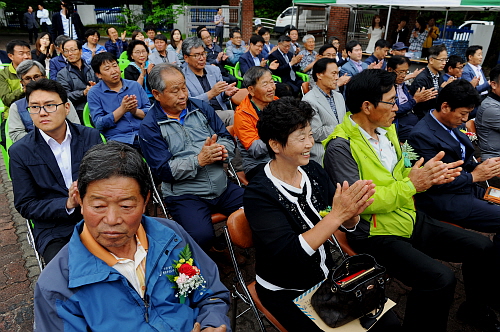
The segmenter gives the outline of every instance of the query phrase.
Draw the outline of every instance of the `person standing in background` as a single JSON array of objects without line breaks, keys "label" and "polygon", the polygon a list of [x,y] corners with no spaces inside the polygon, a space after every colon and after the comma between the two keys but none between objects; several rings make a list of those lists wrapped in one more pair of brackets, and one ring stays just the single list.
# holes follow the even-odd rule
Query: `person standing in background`
[{"label": "person standing in background", "polygon": [[37,17],[40,21],[41,31],[43,32],[47,32],[51,33],[52,29],[52,23],[49,17],[49,13],[47,9],[44,9],[43,3],[38,5]]},{"label": "person standing in background", "polygon": [[[24,15],[23,20],[29,34],[29,40],[31,45],[34,45],[34,40],[38,40],[38,31],[39,25],[33,12],[33,8],[29,5],[27,11]],[[34,35],[34,39],[33,38]]]},{"label": "person standing in background", "polygon": [[369,42],[365,52],[368,53],[373,53],[375,48],[375,44],[378,40],[383,39],[383,36],[385,32],[385,26],[381,25],[381,19],[380,15],[375,15],[373,18],[371,27],[368,29],[368,33],[367,38],[369,38]]},{"label": "person standing in background", "polygon": [[215,28],[215,33],[216,43],[217,41],[219,45],[222,49],[223,43],[223,36],[224,28],[225,18],[222,14],[222,8],[218,8],[217,15],[214,16],[214,22],[216,29]]},{"label": "person standing in background", "polygon": [[397,29],[393,31],[392,38],[395,44],[396,43],[401,42],[405,44],[407,43],[409,33],[409,29],[407,26],[408,18],[406,17],[402,17],[399,24],[398,23]]},{"label": "person standing in background", "polygon": [[439,29],[435,24],[435,20],[434,18],[430,18],[427,25],[426,31],[428,32],[427,37],[422,47],[422,57],[425,58],[429,55],[429,48],[433,46],[433,41],[437,39],[438,38],[440,33]]}]

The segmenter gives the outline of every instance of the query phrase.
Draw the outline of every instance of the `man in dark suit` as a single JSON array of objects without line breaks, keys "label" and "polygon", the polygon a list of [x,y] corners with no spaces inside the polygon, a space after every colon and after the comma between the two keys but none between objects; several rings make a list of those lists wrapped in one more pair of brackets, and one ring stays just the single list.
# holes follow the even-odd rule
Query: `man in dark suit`
[{"label": "man in dark suit", "polygon": [[26,27],[28,31],[30,44],[33,45],[36,41],[38,38],[38,33],[39,25],[36,19],[36,16],[34,12],[33,14],[33,8],[30,6],[28,6],[28,9],[23,18],[24,24]]},{"label": "man in dark suit", "polygon": [[292,87],[295,97],[301,91],[301,87],[303,82],[295,73],[295,71],[300,71],[300,66],[299,64],[303,57],[302,55],[294,56],[290,50],[291,44],[291,38],[288,36],[280,36],[278,40],[278,48],[275,52],[270,53],[268,59],[271,63],[277,60],[279,65],[276,69],[270,68],[274,75],[281,77],[283,83],[285,83]]},{"label": "man in dark suit", "polygon": [[70,110],[66,91],[60,83],[47,79],[43,79],[30,83],[26,87],[26,97],[31,118],[36,128],[9,148],[11,177],[13,186],[15,207],[24,218],[31,219],[34,224],[34,235],[37,249],[47,264],[69,240],[75,225],[82,217],[76,197],[76,183],[80,163],[86,151],[91,147],[101,142],[99,132],[95,129],[82,126],[66,121],[66,116]]},{"label": "man in dark suit", "polygon": [[[428,65],[414,80],[410,87],[410,92],[413,96],[419,88],[429,89],[433,88],[438,91],[454,79],[444,82],[443,75],[440,73],[445,67],[448,57],[447,48],[443,45],[429,47]],[[429,111],[436,108],[436,99],[434,98],[424,102],[420,103],[414,107],[414,113],[420,119],[424,117]]]},{"label": "man in dark suit", "polygon": [[261,52],[264,44],[264,40],[262,36],[256,35],[252,35],[249,42],[249,47],[248,51],[242,54],[239,59],[241,76],[242,76],[252,67],[256,66],[267,67],[270,69],[276,69],[279,65],[277,60],[274,60],[268,67],[267,60],[262,56]]},{"label": "man in dark suit", "polygon": [[[78,13],[74,12],[74,8],[72,2],[65,0],[61,2],[61,11],[53,14],[52,19],[53,28],[52,31],[54,40],[60,35],[65,35],[73,39],[77,39],[84,43],[84,35],[85,29]],[[69,25],[70,23],[73,29],[69,29]]]},{"label": "man in dark suit", "polygon": [[439,220],[448,221],[461,226],[483,232],[496,233],[493,240],[500,254],[500,206],[491,204],[483,199],[485,190],[476,183],[481,182],[500,175],[500,157],[488,159],[479,164],[473,160],[474,149],[470,139],[457,128],[468,120],[469,113],[480,104],[479,94],[471,84],[465,80],[461,79],[453,82],[442,89],[437,98],[436,104],[437,108],[429,113],[413,128],[408,142],[414,148],[416,153],[428,160],[440,151],[444,151],[445,155],[442,161],[446,163],[464,160],[462,173],[450,183],[432,187],[425,191],[415,195],[416,208]]}]

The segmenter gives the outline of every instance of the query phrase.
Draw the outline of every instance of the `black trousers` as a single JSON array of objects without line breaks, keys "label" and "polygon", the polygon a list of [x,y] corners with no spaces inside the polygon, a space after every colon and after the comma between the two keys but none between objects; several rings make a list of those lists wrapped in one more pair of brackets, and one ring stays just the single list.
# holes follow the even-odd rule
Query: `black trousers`
[{"label": "black trousers", "polygon": [[362,240],[350,241],[351,245],[356,252],[368,253],[374,256],[377,262],[385,266],[390,275],[412,288],[408,296],[403,326],[404,331],[446,332],[449,310],[453,301],[456,282],[455,276],[452,270],[435,259],[451,262],[463,262],[462,269],[466,295],[468,303],[481,308],[488,304],[492,297],[493,281],[498,278],[495,254],[492,242],[487,238],[479,234],[433,219],[422,213],[417,212],[417,218],[412,237],[408,239],[396,236],[375,236]]},{"label": "black trousers", "polygon": [[222,49],[223,43],[224,27],[222,26],[216,26],[215,29],[215,37],[217,38],[217,42]]},{"label": "black trousers", "polygon": [[[285,290],[281,291],[272,291],[264,288],[256,283],[256,288],[259,298],[266,309],[290,332],[318,332],[323,331],[318,328],[314,322],[310,319],[293,303],[293,299],[299,296],[303,292]],[[385,314],[379,320],[370,330],[370,332],[396,332],[401,330],[400,321],[391,309]]]},{"label": "black trousers", "polygon": [[57,238],[50,241],[45,248],[45,249],[42,255],[44,259],[45,264],[48,264],[57,254],[69,241],[71,237],[71,235],[68,236],[63,238]]},{"label": "black trousers", "polygon": [[38,28],[31,28],[33,29],[28,29],[29,37],[30,44],[34,44],[34,42],[36,42],[38,38]]}]

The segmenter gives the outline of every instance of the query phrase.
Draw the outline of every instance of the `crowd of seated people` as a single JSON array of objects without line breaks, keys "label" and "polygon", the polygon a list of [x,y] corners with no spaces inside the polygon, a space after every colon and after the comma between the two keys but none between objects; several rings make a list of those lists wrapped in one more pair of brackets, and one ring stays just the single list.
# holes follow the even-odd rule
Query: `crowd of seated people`
[{"label": "crowd of seated people", "polygon": [[[216,313],[222,316],[210,323],[204,317],[196,327],[196,309],[174,325],[225,331],[228,293],[218,280],[217,267],[203,253],[224,251],[225,243],[214,231],[212,215],[219,212],[227,217],[243,207],[251,228],[256,249],[256,291],[263,304],[288,331],[317,331],[317,327],[290,301],[325,278],[333,266],[328,239],[337,229],[346,233],[348,243],[357,253],[369,253],[388,269],[389,274],[411,288],[401,324],[391,310],[371,330],[376,331],[445,331],[457,281],[452,271],[439,260],[462,263],[466,299],[459,307],[458,318],[485,331],[500,331],[500,324],[493,310],[497,293],[488,291],[500,271],[500,208],[483,200],[485,190],[477,184],[500,176],[500,77],[500,65],[486,74],[481,65],[483,57],[481,45],[470,45],[464,57],[449,56],[445,45],[429,46],[426,67],[409,74],[410,60],[405,56],[406,44],[398,42],[392,45],[383,39],[374,42],[374,52],[364,61],[360,41],[348,40],[342,52],[338,38],[318,48],[313,35],[306,35],[299,44],[297,30],[293,27],[271,45],[269,29],[262,28],[245,43],[240,30],[232,29],[225,50],[220,47],[206,27],[200,27],[196,36],[183,39],[181,30],[171,30],[170,41],[153,27],[146,27],[147,40],[139,30],[128,43],[125,30],[120,36],[116,28],[109,28],[106,46],[99,45],[100,33],[90,28],[84,35],[86,43],[61,35],[50,45],[50,34],[32,52],[28,43],[15,39],[5,49],[13,63],[0,72],[0,99],[11,111],[2,115],[2,145],[8,118],[8,135],[14,143],[9,150],[15,205],[22,216],[33,221],[36,246],[46,263],[55,259],[65,265],[73,261],[67,250],[89,250],[83,261],[100,259],[106,263],[96,270],[114,268],[144,302],[149,295],[143,272],[125,272],[118,262],[130,260],[140,267],[147,254],[152,230],[163,232],[193,246],[193,252],[210,272],[206,276],[218,292]],[[148,196],[142,192],[144,184],[134,177],[141,166],[125,174],[123,168],[80,186],[90,193],[80,192],[79,167],[87,150],[101,153],[97,146],[103,139],[112,143],[108,153],[117,153],[116,166],[123,162],[121,155],[140,158],[161,186],[162,199],[175,224],[142,217]],[[72,315],[53,317],[54,296],[81,302],[71,288],[48,285],[48,277],[70,282],[72,272],[52,265],[42,275],[35,299],[40,331],[51,331],[50,325],[81,324],[90,328],[96,323],[72,306],[64,308]],[[124,200],[134,199],[134,224],[122,246],[115,246],[109,234],[100,239],[99,226],[91,222],[99,214],[107,215],[89,201],[99,199],[99,204],[113,206],[131,177],[139,186]],[[248,186],[239,187],[227,175],[225,166],[240,152]],[[480,161],[474,159],[474,145],[461,129],[475,115]],[[298,264],[310,271],[309,278],[291,277],[284,280],[278,275]],[[198,302],[213,301],[209,295],[196,294]],[[80,285],[90,295],[100,286]],[[332,210],[323,218],[318,213],[330,205]],[[492,240],[471,230],[494,234]],[[419,157],[410,159],[408,147]],[[30,59],[35,56],[44,58],[41,63]],[[171,250],[182,250],[177,243]]]}]

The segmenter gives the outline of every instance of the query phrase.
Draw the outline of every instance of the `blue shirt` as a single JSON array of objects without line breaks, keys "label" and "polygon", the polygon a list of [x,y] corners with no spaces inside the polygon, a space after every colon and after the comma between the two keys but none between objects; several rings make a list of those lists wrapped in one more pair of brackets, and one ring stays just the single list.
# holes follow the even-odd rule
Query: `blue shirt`
[{"label": "blue shirt", "polygon": [[121,104],[123,98],[127,95],[136,95],[138,103],[138,108],[147,113],[150,107],[150,101],[145,91],[141,85],[135,81],[122,79],[122,87],[118,93],[109,89],[107,85],[102,80],[90,89],[87,98],[91,116],[96,128],[105,136],[107,140],[114,140],[133,145],[135,137],[138,135],[139,129],[142,119],[135,117],[129,112],[125,113],[115,124],[113,113]]},{"label": "blue shirt", "polygon": [[128,45],[128,44],[125,40],[125,42],[120,39],[117,39],[115,43],[113,43],[110,38],[107,42],[106,40],[105,46],[106,50],[111,53],[118,59],[123,51],[127,49]]},{"label": "blue shirt", "polygon": [[[364,62],[368,65],[369,65],[374,62],[377,64],[381,61],[383,60],[387,60],[385,58],[381,60],[380,60],[373,54],[372,53]],[[386,62],[388,61],[384,61],[384,62],[381,69],[385,70],[386,68]]]},{"label": "blue shirt", "polygon": [[[82,53],[81,57],[89,66],[92,58],[92,51],[88,46],[86,42],[82,47]],[[96,45],[96,50],[95,54],[98,54],[102,52],[106,52],[107,51],[105,47],[99,44]]]}]

